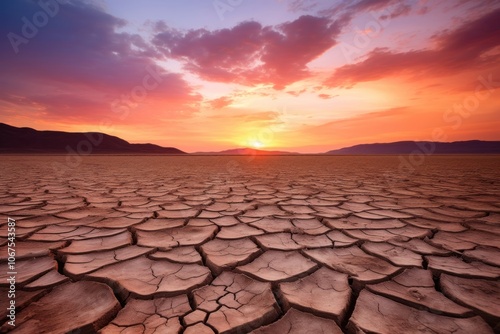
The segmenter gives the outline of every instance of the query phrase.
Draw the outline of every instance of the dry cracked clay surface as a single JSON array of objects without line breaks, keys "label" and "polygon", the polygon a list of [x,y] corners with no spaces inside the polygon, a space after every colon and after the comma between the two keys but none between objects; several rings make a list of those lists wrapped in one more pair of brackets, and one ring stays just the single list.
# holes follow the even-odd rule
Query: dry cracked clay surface
[{"label": "dry cracked clay surface", "polygon": [[[66,156],[3,156],[0,165],[0,332],[23,333],[199,333],[455,333],[500,333],[500,157],[489,156],[428,156],[420,166],[401,168],[399,157],[338,157],[316,156],[286,157],[161,157],[143,156],[81,157],[75,162]],[[9,325],[7,218],[16,220],[16,327]]]}]

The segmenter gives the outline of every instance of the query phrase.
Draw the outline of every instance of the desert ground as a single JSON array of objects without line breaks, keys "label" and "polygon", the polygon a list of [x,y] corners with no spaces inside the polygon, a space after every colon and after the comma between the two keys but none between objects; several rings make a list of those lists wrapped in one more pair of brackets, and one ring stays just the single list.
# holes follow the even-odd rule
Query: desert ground
[{"label": "desert ground", "polygon": [[[350,157],[346,156],[221,157],[87,156],[1,156],[0,161],[0,331],[16,333],[258,333],[500,333],[500,157],[488,156]],[[15,299],[8,297],[9,286],[8,219],[15,219]],[[8,309],[10,300],[16,300],[15,327],[11,326]]]}]

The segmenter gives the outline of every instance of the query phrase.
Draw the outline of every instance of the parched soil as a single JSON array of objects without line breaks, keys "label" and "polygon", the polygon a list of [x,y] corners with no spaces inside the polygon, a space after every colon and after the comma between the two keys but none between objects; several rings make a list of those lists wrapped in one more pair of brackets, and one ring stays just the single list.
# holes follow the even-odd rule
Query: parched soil
[{"label": "parched soil", "polygon": [[[1,156],[0,186],[0,332],[25,333],[260,333],[492,333],[500,331],[500,156],[426,156],[412,166],[410,157],[329,157],[325,156],[243,157],[139,157]],[[15,219],[16,327],[9,325],[9,317],[8,218]]]}]

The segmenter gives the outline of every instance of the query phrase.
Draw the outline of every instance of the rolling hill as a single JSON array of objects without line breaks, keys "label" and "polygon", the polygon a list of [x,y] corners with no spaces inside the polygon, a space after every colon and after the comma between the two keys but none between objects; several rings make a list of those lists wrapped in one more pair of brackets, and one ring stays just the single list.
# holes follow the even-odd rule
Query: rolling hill
[{"label": "rolling hill", "polygon": [[164,147],[152,144],[132,144],[118,137],[96,132],[78,133],[55,131],[40,131],[30,128],[24,127],[20,128],[0,123],[0,153],[8,153],[15,154],[19,153],[30,154],[57,154],[76,153],[80,150],[86,154],[186,154],[185,152],[173,147]]},{"label": "rolling hill", "polygon": [[374,155],[411,154],[417,152],[428,154],[500,154],[500,141],[489,141],[471,140],[469,141],[443,142],[415,141],[403,141],[387,143],[362,144],[330,151],[325,154],[334,155]]}]

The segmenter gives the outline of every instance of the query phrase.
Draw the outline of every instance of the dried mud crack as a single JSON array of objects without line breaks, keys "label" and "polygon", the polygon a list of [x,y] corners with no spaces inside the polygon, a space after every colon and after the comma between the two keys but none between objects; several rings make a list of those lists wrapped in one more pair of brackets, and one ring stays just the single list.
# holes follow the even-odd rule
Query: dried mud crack
[{"label": "dried mud crack", "polygon": [[[398,167],[396,161],[364,156],[365,164],[348,157],[258,157],[242,166],[236,176],[223,168],[233,157],[161,158],[144,156],[143,171],[133,167],[137,157],[88,157],[71,175],[57,176],[50,172],[50,157],[6,158],[0,165],[12,173],[0,176],[0,332],[25,333],[201,333],[490,333],[500,332],[500,195],[498,157],[483,157],[481,163],[464,164],[458,159],[429,156],[428,167],[400,182],[388,182],[379,176],[382,170]],[[16,328],[7,324],[7,216],[16,220]],[[29,159],[30,164],[15,165],[20,159]]]}]

